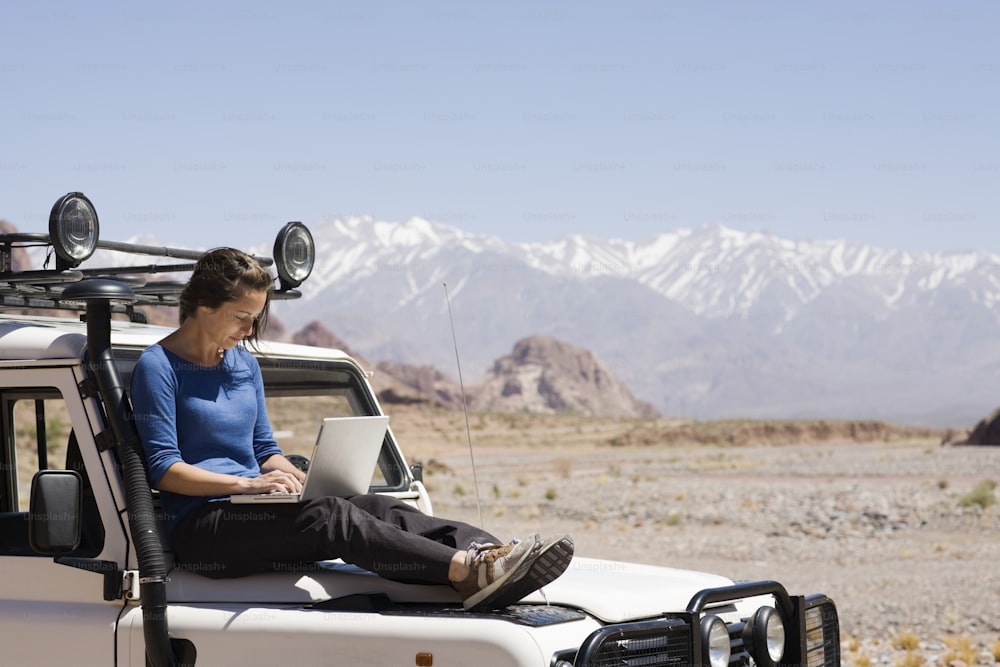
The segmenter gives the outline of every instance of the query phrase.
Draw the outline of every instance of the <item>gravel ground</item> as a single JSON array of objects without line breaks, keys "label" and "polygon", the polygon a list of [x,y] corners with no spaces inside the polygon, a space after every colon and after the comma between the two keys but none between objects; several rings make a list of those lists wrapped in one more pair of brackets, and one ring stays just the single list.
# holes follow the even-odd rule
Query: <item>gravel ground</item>
[{"label": "gravel ground", "polygon": [[[1000,509],[992,483],[1000,478],[1000,448],[944,447],[924,442],[904,444],[829,443],[770,447],[683,446],[630,448],[586,447],[557,451],[526,447],[478,449],[475,454],[484,525],[504,538],[530,530],[573,533],[579,555],[704,570],[739,579],[777,579],[793,594],[823,592],[836,601],[841,619],[843,665],[1000,665]],[[479,522],[468,450],[426,461],[426,478],[438,514]]]}]

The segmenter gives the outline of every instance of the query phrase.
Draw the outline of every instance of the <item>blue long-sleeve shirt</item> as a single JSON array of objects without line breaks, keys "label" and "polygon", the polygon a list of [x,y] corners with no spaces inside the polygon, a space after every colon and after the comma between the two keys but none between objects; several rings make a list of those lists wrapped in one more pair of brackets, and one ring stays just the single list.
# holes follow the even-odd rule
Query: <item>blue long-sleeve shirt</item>
[{"label": "blue long-sleeve shirt", "polygon": [[[226,351],[220,363],[213,367],[200,366],[187,361],[158,345],[152,345],[142,353],[133,371],[131,382],[131,397],[136,427],[143,445],[151,484],[156,488],[169,466],[181,461],[214,472],[250,477],[261,475],[260,465],[269,457],[282,452],[275,440],[265,407],[263,383],[259,365],[255,357],[241,345]],[[166,529],[171,532],[182,517],[205,502],[227,498],[190,496],[160,491]]]}]

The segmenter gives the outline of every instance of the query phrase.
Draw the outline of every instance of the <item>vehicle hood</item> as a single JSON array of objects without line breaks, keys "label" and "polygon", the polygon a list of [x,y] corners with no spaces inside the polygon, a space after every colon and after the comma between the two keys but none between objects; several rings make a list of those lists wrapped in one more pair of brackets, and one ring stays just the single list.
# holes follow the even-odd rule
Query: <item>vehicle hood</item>
[{"label": "vehicle hood", "polygon": [[[168,600],[179,603],[213,603],[263,605],[309,605],[339,599],[349,600],[354,609],[366,595],[384,595],[395,602],[456,604],[460,599],[449,586],[408,584],[386,580],[359,568],[336,561],[324,561],[278,572],[233,579],[216,580],[176,569],[169,575]],[[731,585],[731,579],[700,572],[664,567],[576,557],[563,575],[540,591],[525,598],[524,602],[546,603],[580,609],[605,622],[615,622],[652,617],[667,611],[684,611],[693,596],[703,589]]]},{"label": "vehicle hood", "polygon": [[657,566],[582,558],[574,558],[568,570],[558,579],[537,593],[525,598],[525,602],[544,602],[581,609],[606,622],[617,622],[652,617],[668,611],[674,612],[685,610],[693,597],[701,590],[731,585],[732,580],[713,574],[688,570]]}]

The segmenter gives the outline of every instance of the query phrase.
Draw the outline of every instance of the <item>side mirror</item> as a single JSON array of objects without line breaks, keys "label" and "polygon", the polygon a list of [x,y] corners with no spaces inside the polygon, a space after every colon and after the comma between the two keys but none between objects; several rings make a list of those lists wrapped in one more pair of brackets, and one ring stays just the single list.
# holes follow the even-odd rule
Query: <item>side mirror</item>
[{"label": "side mirror", "polygon": [[71,470],[41,470],[34,475],[31,486],[29,517],[29,542],[32,549],[38,553],[46,555],[58,555],[71,552],[79,547],[81,537],[82,478],[78,472]]},{"label": "side mirror", "polygon": [[419,482],[423,482],[423,465],[420,463],[414,463],[410,467],[411,474],[414,480]]}]

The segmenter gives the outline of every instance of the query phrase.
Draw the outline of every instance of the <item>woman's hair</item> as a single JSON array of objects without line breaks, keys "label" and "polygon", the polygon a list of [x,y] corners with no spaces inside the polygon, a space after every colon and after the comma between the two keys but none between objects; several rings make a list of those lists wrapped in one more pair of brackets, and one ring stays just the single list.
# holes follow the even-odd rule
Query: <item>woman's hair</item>
[{"label": "woman's hair", "polygon": [[254,321],[253,329],[247,339],[252,344],[257,342],[259,334],[266,328],[271,297],[274,287],[274,278],[255,258],[239,250],[225,247],[209,250],[198,259],[192,273],[179,298],[180,323],[194,315],[199,306],[218,308],[224,303],[233,301],[249,292],[266,292],[265,306],[259,318]]}]

